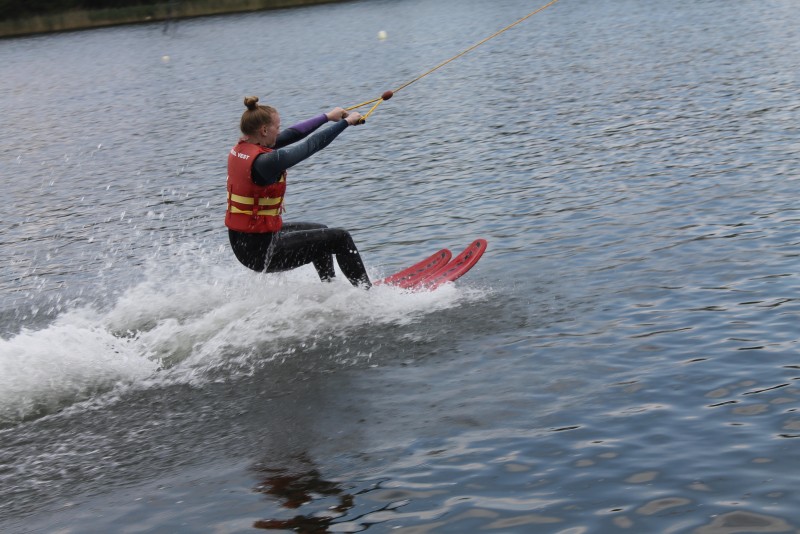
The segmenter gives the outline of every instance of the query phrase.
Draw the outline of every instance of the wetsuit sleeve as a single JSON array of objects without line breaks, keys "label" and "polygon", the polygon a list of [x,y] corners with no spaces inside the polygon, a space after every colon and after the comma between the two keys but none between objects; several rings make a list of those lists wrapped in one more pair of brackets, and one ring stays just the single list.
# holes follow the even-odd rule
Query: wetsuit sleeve
[{"label": "wetsuit sleeve", "polygon": [[349,125],[346,120],[342,119],[329,127],[319,131],[290,146],[259,155],[254,162],[252,170],[252,179],[255,184],[262,186],[269,185],[278,181],[284,171],[288,169],[329,145]]},{"label": "wetsuit sleeve", "polygon": [[301,122],[287,128],[280,132],[276,140],[274,148],[278,149],[301,140],[328,121],[326,114],[322,114],[312,118]]}]

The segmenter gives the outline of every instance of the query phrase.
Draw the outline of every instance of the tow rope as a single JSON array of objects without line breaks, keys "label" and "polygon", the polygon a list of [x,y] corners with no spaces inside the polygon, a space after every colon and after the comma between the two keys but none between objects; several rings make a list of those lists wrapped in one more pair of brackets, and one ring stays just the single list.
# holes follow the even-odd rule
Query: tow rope
[{"label": "tow rope", "polygon": [[493,34],[459,53],[413,79],[405,83],[393,90],[387,90],[379,97],[350,107],[344,108],[348,111],[354,110],[368,105],[373,104],[371,108],[363,115],[360,122],[364,123],[367,119],[383,101],[389,100],[393,95],[455,60],[463,56],[476,48],[526,20],[556,3],[559,0],[553,0],[545,5],[535,10],[511,24]]}]

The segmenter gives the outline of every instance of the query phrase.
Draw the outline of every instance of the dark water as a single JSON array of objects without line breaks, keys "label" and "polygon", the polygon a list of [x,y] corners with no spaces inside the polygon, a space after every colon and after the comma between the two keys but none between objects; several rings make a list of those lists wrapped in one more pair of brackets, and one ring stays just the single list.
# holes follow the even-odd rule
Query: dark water
[{"label": "dark water", "polygon": [[686,532],[699,533],[800,532],[798,294],[799,11],[792,0],[699,1],[565,0],[414,85],[379,107],[366,126],[346,131],[332,146],[291,172],[287,217],[350,228],[374,277],[394,270],[440,247],[460,248],[479,235],[489,240],[489,252],[465,279],[429,294],[407,294],[386,287],[363,292],[342,281],[323,286],[310,269],[273,277],[248,273],[232,259],[222,222],[226,153],[235,140],[243,95],[255,94],[278,108],[286,125],[339,105],[355,104],[396,87],[538,7],[522,0],[372,1],[186,21],[168,29],[146,25],[0,41],[0,168],[4,182],[0,323],[0,530],[11,532],[245,532],[261,529],[307,532]]}]

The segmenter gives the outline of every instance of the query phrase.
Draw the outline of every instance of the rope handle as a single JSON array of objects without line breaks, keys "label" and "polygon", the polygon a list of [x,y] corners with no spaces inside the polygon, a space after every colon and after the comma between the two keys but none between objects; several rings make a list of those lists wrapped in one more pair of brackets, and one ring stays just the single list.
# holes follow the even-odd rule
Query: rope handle
[{"label": "rope handle", "polygon": [[391,99],[394,93],[392,90],[388,90],[383,93],[381,97],[352,106],[344,109],[347,111],[350,111],[370,104],[374,104],[366,114],[362,116],[361,120],[359,121],[361,124],[365,123],[370,114],[378,107],[378,105],[384,101]]}]

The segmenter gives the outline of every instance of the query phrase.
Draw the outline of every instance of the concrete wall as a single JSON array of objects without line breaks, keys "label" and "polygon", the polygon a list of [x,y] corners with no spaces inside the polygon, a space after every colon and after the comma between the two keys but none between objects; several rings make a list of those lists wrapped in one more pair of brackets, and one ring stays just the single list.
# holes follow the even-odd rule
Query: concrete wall
[{"label": "concrete wall", "polygon": [[265,10],[347,1],[347,0],[175,0],[149,6],[137,6],[91,11],[72,11],[0,22],[0,37],[7,37],[52,32],[78,30],[99,27],[205,16],[218,14]]}]

